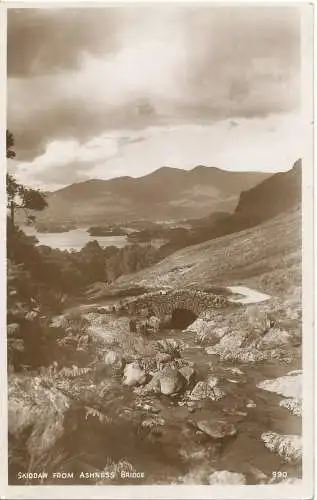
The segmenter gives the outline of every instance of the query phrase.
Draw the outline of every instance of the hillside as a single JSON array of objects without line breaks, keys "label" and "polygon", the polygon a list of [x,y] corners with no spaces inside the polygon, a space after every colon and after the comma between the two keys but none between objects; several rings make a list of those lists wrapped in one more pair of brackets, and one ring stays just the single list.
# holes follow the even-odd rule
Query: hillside
[{"label": "hillside", "polygon": [[264,223],[249,229],[185,248],[171,255],[156,265],[134,274],[123,276],[115,282],[117,288],[126,288],[134,286],[151,287],[203,287],[232,284],[255,286],[261,291],[272,293],[282,293],[289,287],[301,284],[301,212],[297,208],[286,212]]},{"label": "hillside", "polygon": [[282,212],[293,206],[299,206],[301,198],[302,168],[301,160],[298,160],[290,170],[286,172],[282,172],[275,174],[249,190],[241,193],[238,205],[236,209],[235,214],[241,217],[249,217],[251,213],[253,217],[259,220],[265,220]]},{"label": "hillside", "polygon": [[199,224],[197,220],[193,226],[194,232],[191,238],[192,243],[196,243],[222,236],[249,228],[276,216],[293,207],[299,208],[301,199],[301,160],[298,160],[290,170],[288,171],[275,174],[250,189],[242,191],[236,208],[233,214],[229,214],[216,221],[205,219]]},{"label": "hillside", "polygon": [[225,171],[212,167],[198,166],[189,171],[167,167],[163,167],[150,174],[139,178],[123,177],[107,180],[91,180],[74,184],[47,195],[49,207],[37,217],[39,222],[74,223],[82,225],[109,221],[113,222],[142,218],[153,220],[203,217],[215,211],[233,212],[239,199],[240,191],[249,190],[271,174],[255,172],[233,172]]},{"label": "hillside", "polygon": [[[17,485],[19,472],[48,470],[48,477],[42,484],[58,484],[51,472],[64,472],[67,458],[67,471],[112,472],[112,478],[81,480],[80,484],[136,484],[132,479],[121,479],[120,470],[135,471],[135,464],[147,474],[138,484],[211,484],[216,470],[238,474],[243,484],[272,484],[272,463],[276,470],[285,470],[292,481],[301,478],[301,407],[301,254],[300,209],[291,209],[255,227],[181,250],[155,265],[118,279],[109,288],[122,292],[111,299],[100,296],[89,302],[77,298],[68,303],[59,302],[56,310],[46,306],[42,289],[34,299],[34,272],[40,267],[32,257],[32,276],[22,268],[33,255],[27,252],[20,232],[14,249],[9,238],[10,257],[16,259],[8,264],[8,339],[9,483]],[[151,308],[160,296],[173,310],[169,324],[164,318],[138,308],[138,316],[126,306],[141,287],[145,288],[137,300],[150,300]],[[48,278],[57,278],[61,286],[74,285],[74,276],[59,258],[54,267],[47,249],[43,249],[51,272],[45,272],[47,289],[51,284]],[[98,258],[97,244],[84,249],[83,260],[77,262],[81,271],[95,270],[94,279],[103,279],[100,270],[105,262]],[[250,286],[253,299],[266,294],[264,301],[252,307],[227,303],[237,292],[233,285]],[[197,302],[197,297],[203,296],[205,306],[197,316],[191,309]],[[68,484],[78,484],[78,476],[65,480]],[[170,288],[166,295],[159,292],[163,287]],[[22,484],[37,484],[37,478]],[[145,292],[156,287],[156,294]],[[191,301],[183,303],[187,293]]]}]

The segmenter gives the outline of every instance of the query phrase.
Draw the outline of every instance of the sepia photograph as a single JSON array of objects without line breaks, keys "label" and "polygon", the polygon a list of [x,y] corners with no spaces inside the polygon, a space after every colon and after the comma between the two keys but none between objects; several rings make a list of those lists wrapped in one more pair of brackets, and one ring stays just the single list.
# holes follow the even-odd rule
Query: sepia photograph
[{"label": "sepia photograph", "polygon": [[312,472],[305,473],[304,452],[310,465],[313,451],[305,448],[303,433],[308,431],[308,446],[312,440],[313,367],[311,363],[313,332],[311,311],[313,262],[308,260],[307,281],[303,281],[306,252],[302,236],[312,238],[312,148],[303,112],[304,67],[312,67],[312,58],[304,63],[304,19],[309,4],[194,3],[67,5],[6,5],[6,132],[4,204],[6,280],[6,355],[7,451],[5,482],[28,496],[24,486],[60,486],[67,497],[68,486],[127,487],[126,498],[135,498],[131,486],[204,486],[206,498],[215,498],[216,487],[233,487],[243,499],[248,486],[267,487],[261,498],[274,498],[275,488],[285,487],[285,498],[312,479]]}]

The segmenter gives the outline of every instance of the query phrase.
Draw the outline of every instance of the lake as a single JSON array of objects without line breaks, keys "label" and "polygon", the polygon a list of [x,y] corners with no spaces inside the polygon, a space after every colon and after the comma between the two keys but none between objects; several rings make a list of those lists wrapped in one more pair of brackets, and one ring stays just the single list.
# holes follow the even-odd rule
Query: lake
[{"label": "lake", "polygon": [[38,232],[34,227],[26,226],[21,227],[25,233],[30,236],[35,236],[38,240],[40,245],[43,245],[62,250],[74,250],[79,251],[90,241],[97,240],[101,247],[115,246],[121,248],[127,245],[128,241],[126,236],[90,236],[85,228],[79,228],[65,232],[58,233],[42,232]]}]

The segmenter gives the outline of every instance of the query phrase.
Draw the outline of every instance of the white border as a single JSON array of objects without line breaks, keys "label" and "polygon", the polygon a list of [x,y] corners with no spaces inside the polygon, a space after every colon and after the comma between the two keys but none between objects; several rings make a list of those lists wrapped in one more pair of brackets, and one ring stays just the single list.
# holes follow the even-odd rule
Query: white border
[{"label": "white border", "polygon": [[[0,498],[32,499],[43,498],[51,499],[70,498],[149,499],[170,498],[233,499],[264,500],[268,499],[287,500],[309,499],[313,497],[313,435],[315,439],[313,416],[313,394],[312,381],[316,375],[314,368],[314,352],[315,348],[313,330],[314,312],[313,308],[314,274],[313,269],[314,261],[312,232],[313,228],[313,163],[314,159],[313,144],[313,119],[314,115],[313,86],[313,18],[314,4],[306,2],[267,2],[249,1],[232,2],[224,0],[220,2],[201,2],[201,4],[226,5],[251,4],[271,6],[302,5],[302,126],[305,131],[303,149],[303,221],[302,225],[303,243],[303,375],[304,379],[303,416],[303,441],[304,445],[302,485],[272,485],[226,486],[221,487],[177,485],[157,486],[144,485],[138,486],[8,486],[7,481],[7,385],[5,323],[1,332],[0,363],[1,402],[0,411],[1,424],[0,429]],[[3,165],[5,165],[6,91],[6,8],[49,8],[53,4],[45,1],[37,2],[7,0],[6,4],[0,4],[0,31],[1,41],[0,62],[1,74],[5,77],[0,79],[1,90],[0,95],[0,117],[2,121],[0,153]],[[101,1],[87,2],[75,2],[56,0],[52,3],[70,7],[95,7],[143,3],[132,0],[105,2]],[[6,265],[1,267],[0,281],[3,285],[1,306],[2,318],[6,318]],[[5,202],[3,205],[1,232],[1,262],[6,262],[5,232],[6,216]],[[3,200],[5,199],[5,173],[2,169],[1,184]],[[191,0],[175,1],[173,3],[193,3]],[[172,3],[168,0],[161,0],[160,3]],[[158,3],[148,0],[146,3]]]}]

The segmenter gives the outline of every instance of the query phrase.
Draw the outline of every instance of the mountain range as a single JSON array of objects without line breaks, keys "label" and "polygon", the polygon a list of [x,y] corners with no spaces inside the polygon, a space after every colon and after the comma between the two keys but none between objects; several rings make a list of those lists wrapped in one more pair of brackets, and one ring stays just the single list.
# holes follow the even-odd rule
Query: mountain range
[{"label": "mountain range", "polygon": [[301,205],[302,173],[302,164],[301,160],[297,160],[291,169],[285,172],[280,172],[272,175],[255,186],[247,190],[241,192],[238,203],[234,212],[225,216],[223,214],[215,220],[204,218],[199,224],[195,223],[194,227],[194,234],[191,235],[192,242],[197,242],[204,241],[228,234],[237,232],[257,225],[293,208],[298,209]]},{"label": "mountain range", "polygon": [[301,213],[302,163],[299,159],[289,171],[274,174],[249,190],[242,192],[235,212],[230,215],[221,214],[221,221],[206,217],[193,223],[194,232],[185,240],[166,253],[166,257],[152,266],[135,273],[122,276],[115,282],[113,290],[142,287],[143,289],[163,286],[180,287],[189,287],[213,285],[241,284],[258,288],[268,293],[289,294],[295,290],[299,291],[301,284]]},{"label": "mountain range", "polygon": [[238,204],[241,192],[249,190],[264,180],[269,178],[273,174],[260,172],[234,172],[222,170],[218,168],[200,165],[190,170],[185,170],[168,167],[163,167],[149,174],[139,178],[127,177],[121,177],[108,180],[95,179],[70,185],[55,192],[47,193],[48,208],[35,215],[39,223],[75,224],[81,226],[99,223],[122,222],[133,219],[144,218],[148,220],[177,220],[187,218],[197,218],[204,217],[214,212],[233,212]]}]

